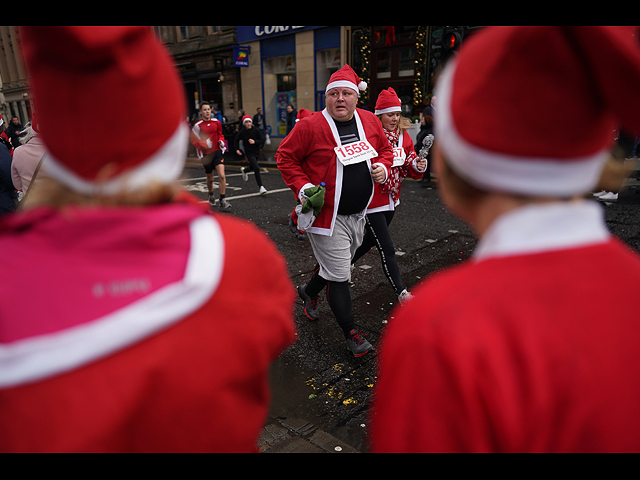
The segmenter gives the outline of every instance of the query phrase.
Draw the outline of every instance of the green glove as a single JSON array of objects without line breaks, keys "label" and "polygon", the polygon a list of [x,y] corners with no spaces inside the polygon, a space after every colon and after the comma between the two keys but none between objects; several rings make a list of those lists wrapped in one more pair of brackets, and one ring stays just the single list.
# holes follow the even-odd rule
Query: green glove
[{"label": "green glove", "polygon": [[324,203],[325,189],[325,183],[323,182],[318,186],[305,189],[304,193],[308,198],[302,207],[302,213],[308,213],[313,206],[314,216],[317,217],[321,210]]}]

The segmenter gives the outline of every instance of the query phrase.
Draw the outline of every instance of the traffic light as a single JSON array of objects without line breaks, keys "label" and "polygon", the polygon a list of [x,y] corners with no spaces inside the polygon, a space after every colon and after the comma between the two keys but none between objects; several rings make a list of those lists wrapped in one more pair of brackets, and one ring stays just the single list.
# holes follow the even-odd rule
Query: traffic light
[{"label": "traffic light", "polygon": [[445,45],[445,48],[449,50],[454,51],[458,48],[462,41],[461,35],[456,31],[448,33],[444,41]]},{"label": "traffic light", "polygon": [[442,40],[442,62],[446,63],[455,52],[459,49],[463,39],[463,32],[462,27],[444,27],[443,31]]}]

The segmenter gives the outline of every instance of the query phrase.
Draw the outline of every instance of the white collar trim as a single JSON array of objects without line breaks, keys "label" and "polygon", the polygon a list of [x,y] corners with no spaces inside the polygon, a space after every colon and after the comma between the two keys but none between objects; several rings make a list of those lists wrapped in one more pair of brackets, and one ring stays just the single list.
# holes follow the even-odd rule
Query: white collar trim
[{"label": "white collar trim", "polygon": [[473,255],[474,260],[483,260],[488,258],[537,253],[585,246],[609,241],[610,234],[604,222],[602,207],[594,202],[583,200],[584,201],[561,202],[545,204],[531,204],[502,215],[490,226],[481,239]]}]

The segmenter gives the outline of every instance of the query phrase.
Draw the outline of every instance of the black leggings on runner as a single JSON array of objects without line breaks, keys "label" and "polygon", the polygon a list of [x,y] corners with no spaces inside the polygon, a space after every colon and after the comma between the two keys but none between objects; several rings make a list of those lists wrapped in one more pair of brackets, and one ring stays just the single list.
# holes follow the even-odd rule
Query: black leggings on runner
[{"label": "black leggings on runner", "polygon": [[252,170],[253,171],[255,175],[255,179],[259,187],[263,186],[260,173],[260,170],[257,157],[253,155],[249,154],[246,155],[250,165],[250,170]]},{"label": "black leggings on runner", "polygon": [[385,211],[368,214],[366,216],[366,232],[364,236],[362,245],[356,251],[352,260],[352,265],[374,246],[378,249],[382,264],[383,270],[396,294],[399,295],[404,289],[395,253],[395,248],[388,228],[394,216],[395,211]]},{"label": "black leggings on runner", "polygon": [[305,291],[306,294],[313,298],[317,297],[323,288],[327,287],[326,295],[330,307],[334,315],[346,338],[351,337],[351,332],[355,327],[355,321],[353,316],[349,282],[347,281],[340,282],[334,281],[328,281],[319,275],[319,266],[316,266],[313,276],[307,285]]}]

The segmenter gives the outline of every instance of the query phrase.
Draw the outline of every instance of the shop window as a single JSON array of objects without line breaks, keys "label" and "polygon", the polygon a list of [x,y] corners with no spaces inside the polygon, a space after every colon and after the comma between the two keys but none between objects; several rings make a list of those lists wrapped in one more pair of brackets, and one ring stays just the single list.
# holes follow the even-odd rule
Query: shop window
[{"label": "shop window", "polygon": [[263,65],[263,79],[265,106],[265,117],[267,125],[271,127],[271,134],[274,136],[285,136],[287,132],[287,105],[291,104],[296,108],[297,101],[296,88],[296,68],[295,55],[285,55],[262,59]]},{"label": "shop window", "polygon": [[331,75],[341,67],[341,63],[340,48],[329,48],[329,49],[316,50],[316,89],[315,110],[319,111],[323,110],[325,106],[325,91]]},{"label": "shop window", "polygon": [[402,77],[407,76],[413,76],[415,68],[415,47],[407,47],[399,50],[398,76]]},{"label": "shop window", "polygon": [[377,78],[391,78],[391,52],[387,50],[379,50],[376,55],[376,74]]},{"label": "shop window", "polygon": [[277,74],[276,79],[277,77],[277,91],[282,92],[288,91],[292,91],[296,89],[296,75],[288,74]]}]

